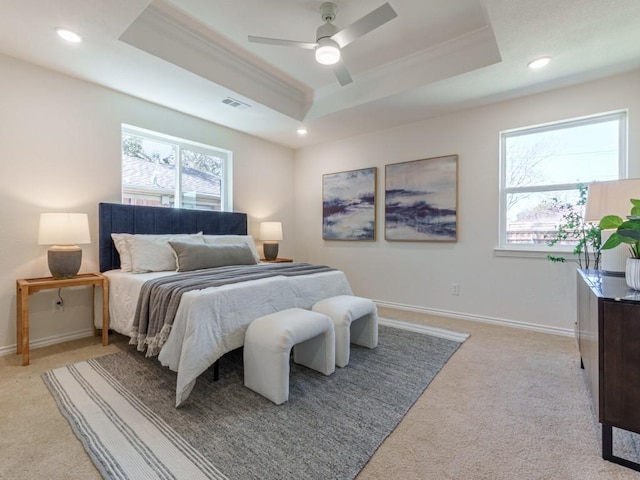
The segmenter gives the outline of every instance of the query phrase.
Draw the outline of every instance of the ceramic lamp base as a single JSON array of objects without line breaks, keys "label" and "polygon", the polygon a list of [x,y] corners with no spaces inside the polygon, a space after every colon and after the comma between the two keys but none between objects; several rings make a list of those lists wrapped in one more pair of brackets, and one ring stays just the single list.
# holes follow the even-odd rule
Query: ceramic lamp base
[{"label": "ceramic lamp base", "polygon": [[82,251],[80,247],[76,246],[68,246],[53,246],[48,251],[48,265],[52,276],[57,279],[66,279],[75,277],[80,269],[82,258]]},{"label": "ceramic lamp base", "polygon": [[277,242],[263,242],[263,248],[264,256],[266,260],[271,261],[276,260],[278,255],[279,245]]}]

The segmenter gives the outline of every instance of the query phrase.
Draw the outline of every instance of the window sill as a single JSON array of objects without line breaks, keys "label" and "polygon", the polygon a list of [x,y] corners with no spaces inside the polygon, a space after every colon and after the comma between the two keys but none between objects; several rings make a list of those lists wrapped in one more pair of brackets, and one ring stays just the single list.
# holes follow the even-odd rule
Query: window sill
[{"label": "window sill", "polygon": [[576,261],[576,257],[572,252],[568,251],[540,250],[515,249],[496,247],[494,250],[494,257],[528,258],[543,259],[548,261],[547,256],[549,255],[567,258],[567,261]]}]

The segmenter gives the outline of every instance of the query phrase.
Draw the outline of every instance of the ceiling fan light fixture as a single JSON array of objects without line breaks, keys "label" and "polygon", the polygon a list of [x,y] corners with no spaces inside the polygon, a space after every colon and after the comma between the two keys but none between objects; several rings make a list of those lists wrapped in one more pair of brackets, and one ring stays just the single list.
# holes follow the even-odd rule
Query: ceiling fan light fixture
[{"label": "ceiling fan light fixture", "polygon": [[324,2],[320,7],[321,17],[324,23],[317,29],[315,43],[264,37],[248,36],[248,42],[300,48],[314,50],[317,63],[329,66],[341,86],[351,84],[353,80],[344,62],[341,58],[341,50],[359,38],[392,20],[398,16],[394,9],[387,2],[354,22],[345,28],[340,30],[332,23],[336,18],[337,5],[331,2]]},{"label": "ceiling fan light fixture", "polygon": [[324,65],[334,65],[340,60],[341,54],[340,50],[336,42],[335,42],[329,38],[322,38],[318,40],[318,46],[315,51],[315,57],[317,62]]}]

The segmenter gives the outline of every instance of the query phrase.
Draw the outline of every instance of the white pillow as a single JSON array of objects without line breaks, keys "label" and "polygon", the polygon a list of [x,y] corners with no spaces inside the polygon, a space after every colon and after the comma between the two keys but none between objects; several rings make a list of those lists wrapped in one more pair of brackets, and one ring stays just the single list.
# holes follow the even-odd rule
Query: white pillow
[{"label": "white pillow", "polygon": [[202,233],[196,234],[139,235],[132,235],[126,239],[131,259],[132,273],[141,273],[153,271],[175,271],[177,267],[174,253],[168,242],[171,241],[177,241],[185,243],[195,243],[204,244]]},{"label": "white pillow", "polygon": [[112,233],[111,236],[113,240],[115,247],[119,254],[120,260],[120,267],[122,271],[127,272],[131,272],[132,270],[131,256],[128,245],[127,239],[132,236],[132,234],[120,233]]},{"label": "white pillow", "polygon": [[233,244],[244,243],[248,245],[255,259],[256,263],[260,263],[260,258],[257,251],[253,237],[250,235],[203,235],[204,242],[209,245],[228,245]]}]

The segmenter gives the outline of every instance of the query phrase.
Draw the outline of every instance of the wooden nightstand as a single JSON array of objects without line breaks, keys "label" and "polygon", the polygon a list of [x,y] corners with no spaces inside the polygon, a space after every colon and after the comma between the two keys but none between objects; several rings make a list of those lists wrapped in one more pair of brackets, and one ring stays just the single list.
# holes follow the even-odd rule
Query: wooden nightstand
[{"label": "wooden nightstand", "polygon": [[72,279],[55,279],[51,277],[24,279],[17,280],[17,354],[22,354],[23,359],[22,366],[29,365],[29,296],[42,290],[60,288],[82,286],[92,286],[93,296],[92,312],[94,333],[97,337],[97,330],[95,326],[95,287],[99,285],[102,289],[102,311],[103,317],[102,342],[104,346],[108,345],[108,328],[109,324],[108,307],[108,280],[106,276],[97,273],[79,274]]},{"label": "wooden nightstand", "polygon": [[267,260],[263,258],[260,259],[261,262],[270,263],[288,263],[293,262],[293,259],[285,258],[279,258],[279,257],[274,260]]}]

